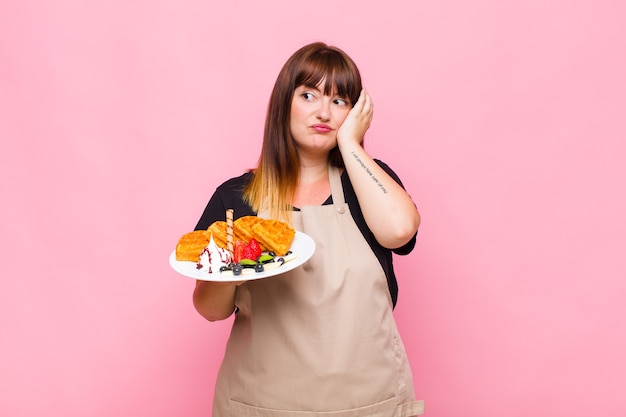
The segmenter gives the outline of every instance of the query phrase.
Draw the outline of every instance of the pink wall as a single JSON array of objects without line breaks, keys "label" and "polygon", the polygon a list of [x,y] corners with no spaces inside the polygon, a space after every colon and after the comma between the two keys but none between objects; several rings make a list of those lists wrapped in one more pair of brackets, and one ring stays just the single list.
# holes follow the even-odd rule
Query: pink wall
[{"label": "pink wall", "polygon": [[344,48],[358,63],[377,107],[367,142],[370,152],[395,167],[421,209],[423,221],[416,252],[397,260],[401,289],[397,318],[412,362],[418,397],[425,399],[428,417],[621,416],[626,414],[625,382],[626,202],[624,195],[626,32],[624,2],[605,0],[378,2],[320,0],[313,3],[285,1],[214,2],[210,1],[48,1],[22,0],[0,4],[0,158],[2,262],[0,266],[0,415],[9,417],[52,416],[209,416],[213,383],[230,323],[208,324],[195,313],[190,300],[193,282],[170,271],[166,260],[179,236],[193,227],[215,185],[255,164],[267,99],[278,69],[293,51],[308,41],[323,40]]}]

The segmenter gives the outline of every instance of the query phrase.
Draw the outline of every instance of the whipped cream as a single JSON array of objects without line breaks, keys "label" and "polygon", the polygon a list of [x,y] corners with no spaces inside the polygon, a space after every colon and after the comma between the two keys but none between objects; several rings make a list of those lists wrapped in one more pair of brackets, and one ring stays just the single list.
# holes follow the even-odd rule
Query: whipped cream
[{"label": "whipped cream", "polygon": [[233,261],[232,254],[226,249],[220,247],[215,243],[212,234],[209,243],[203,250],[197,264],[197,269],[205,271],[209,273],[219,273],[221,267],[229,264]]}]

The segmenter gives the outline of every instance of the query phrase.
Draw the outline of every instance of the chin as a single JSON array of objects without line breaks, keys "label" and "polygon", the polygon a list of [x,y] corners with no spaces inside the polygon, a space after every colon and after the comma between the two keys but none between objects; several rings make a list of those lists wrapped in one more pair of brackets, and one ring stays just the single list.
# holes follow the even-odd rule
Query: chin
[{"label": "chin", "polygon": [[337,146],[336,137],[329,141],[329,138],[313,138],[305,143],[299,142],[301,141],[296,141],[296,146],[300,149],[304,151],[313,152],[322,152],[327,153]]}]

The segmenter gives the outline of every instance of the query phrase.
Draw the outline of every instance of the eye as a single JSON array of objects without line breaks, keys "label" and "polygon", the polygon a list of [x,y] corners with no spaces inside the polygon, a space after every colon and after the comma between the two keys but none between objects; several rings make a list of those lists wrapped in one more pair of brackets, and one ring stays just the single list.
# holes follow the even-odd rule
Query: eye
[{"label": "eye", "polygon": [[301,95],[305,100],[310,101],[314,99],[314,97],[313,93],[309,92],[305,92],[301,94]]},{"label": "eye", "polygon": [[344,99],[340,98],[336,98],[334,101],[335,104],[341,107],[347,106],[348,105],[348,101]]}]

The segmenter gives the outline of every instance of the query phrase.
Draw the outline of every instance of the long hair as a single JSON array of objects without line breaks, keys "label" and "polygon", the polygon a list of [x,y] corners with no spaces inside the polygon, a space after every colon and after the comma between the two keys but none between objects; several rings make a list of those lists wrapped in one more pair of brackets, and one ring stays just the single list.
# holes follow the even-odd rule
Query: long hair
[{"label": "long hair", "polygon": [[[356,103],[362,88],[360,73],[352,59],[340,49],[318,42],[303,46],[288,59],[279,73],[270,98],[266,118],[262,148],[257,167],[254,173],[253,178],[244,191],[244,199],[256,211],[267,210],[272,218],[289,220],[292,201],[299,177],[300,165],[298,151],[291,134],[290,121],[291,106],[295,89],[301,85],[318,86],[324,80],[323,93],[328,95],[334,93],[347,98],[352,106]],[[329,152],[329,163],[334,166],[343,167],[343,160],[337,146]]]}]

